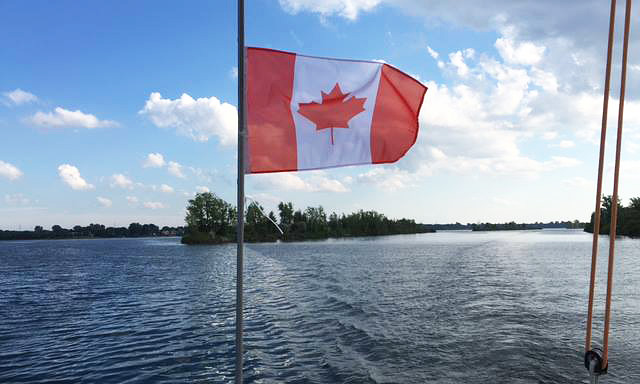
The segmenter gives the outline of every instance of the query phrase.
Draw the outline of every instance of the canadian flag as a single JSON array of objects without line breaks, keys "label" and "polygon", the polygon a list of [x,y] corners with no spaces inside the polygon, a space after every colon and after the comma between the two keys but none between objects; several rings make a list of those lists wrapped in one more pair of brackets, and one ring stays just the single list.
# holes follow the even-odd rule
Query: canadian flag
[{"label": "canadian flag", "polygon": [[415,142],[418,134],[418,116],[427,88],[418,81],[389,65],[376,62],[322,58],[260,48],[246,48],[247,76],[247,146],[246,173],[260,173],[317,169],[362,164],[392,163],[401,158]]}]

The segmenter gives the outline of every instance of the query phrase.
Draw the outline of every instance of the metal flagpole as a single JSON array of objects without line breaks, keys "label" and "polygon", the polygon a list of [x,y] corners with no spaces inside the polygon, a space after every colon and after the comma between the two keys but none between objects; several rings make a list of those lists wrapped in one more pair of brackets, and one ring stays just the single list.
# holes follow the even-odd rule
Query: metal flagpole
[{"label": "metal flagpole", "polygon": [[245,92],[244,19],[244,0],[238,0],[237,6],[238,50],[238,127],[238,150],[237,155],[238,159],[237,178],[237,263],[236,286],[236,330],[235,347],[236,351],[235,368],[235,384],[241,384],[243,380],[243,275],[244,237],[244,213],[245,197],[244,184],[245,162]]}]

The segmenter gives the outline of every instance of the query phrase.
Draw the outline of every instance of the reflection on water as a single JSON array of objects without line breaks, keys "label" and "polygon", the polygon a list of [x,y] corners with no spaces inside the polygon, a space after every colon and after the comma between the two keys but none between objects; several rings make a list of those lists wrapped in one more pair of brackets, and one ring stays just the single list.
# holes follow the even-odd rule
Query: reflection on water
[{"label": "reflection on water", "polygon": [[[433,234],[334,240],[315,242],[248,245],[246,262],[245,355],[247,382],[378,383],[551,383],[586,382],[586,370],[581,366],[590,256],[590,236],[577,230],[496,232],[441,232]],[[232,382],[234,358],[235,245],[191,247],[182,246],[177,239],[128,239],[120,240],[73,240],[0,243],[0,382],[22,383],[50,381],[117,383],[128,382]],[[610,357],[611,372],[602,382],[612,383],[640,382],[640,240],[625,239],[618,241]],[[596,341],[601,337],[605,281],[607,240],[602,237],[595,325]]]}]

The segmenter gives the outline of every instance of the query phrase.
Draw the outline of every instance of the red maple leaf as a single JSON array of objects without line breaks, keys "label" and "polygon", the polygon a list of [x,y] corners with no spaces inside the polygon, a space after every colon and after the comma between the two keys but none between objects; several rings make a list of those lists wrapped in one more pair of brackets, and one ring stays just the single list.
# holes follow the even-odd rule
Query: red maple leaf
[{"label": "red maple leaf", "polygon": [[329,94],[321,91],[322,98],[322,102],[299,103],[299,108],[298,113],[315,123],[317,131],[329,128],[331,129],[331,144],[334,145],[333,128],[348,128],[348,121],[365,110],[364,105],[366,98],[361,98],[351,97],[345,101],[349,93],[343,94],[338,83],[336,84]]}]

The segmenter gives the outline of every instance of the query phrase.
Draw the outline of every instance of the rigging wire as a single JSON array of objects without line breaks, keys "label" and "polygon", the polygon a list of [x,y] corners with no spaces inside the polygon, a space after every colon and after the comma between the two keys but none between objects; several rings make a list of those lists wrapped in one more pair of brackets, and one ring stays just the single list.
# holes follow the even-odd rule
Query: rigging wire
[{"label": "rigging wire", "polygon": [[246,194],[245,199],[250,200],[253,202],[263,216],[269,220],[278,230],[281,234],[282,235],[284,235],[283,231],[278,224],[265,213],[260,205],[256,200],[251,197],[247,195]]},{"label": "rigging wire", "polygon": [[606,370],[608,363],[608,348],[611,308],[611,301],[613,285],[613,268],[615,252],[615,243],[617,224],[618,202],[618,193],[621,145],[623,124],[623,119],[627,66],[631,6],[632,0],[626,0],[624,35],[621,77],[621,84],[619,104],[615,167],[611,214],[609,250],[609,256],[605,315],[603,342],[603,366]]},{"label": "rigging wire", "polygon": [[600,205],[602,182],[602,172],[606,131],[606,119],[609,91],[609,80],[611,64],[611,53],[613,42],[613,33],[615,17],[615,0],[612,0],[611,9],[608,52],[607,57],[607,72],[605,82],[605,93],[603,105],[603,115],[598,178],[596,210],[594,214],[594,232],[588,308],[587,330],[585,344],[586,349],[584,361],[585,367],[589,370],[592,383],[598,383],[598,376],[607,373],[608,367],[609,334],[610,328],[612,289],[613,291],[613,280],[618,207],[618,194],[620,161],[626,79],[631,11],[632,0],[626,0],[621,78],[616,145],[615,164],[609,236],[609,250],[606,299],[605,306],[605,318],[603,334],[603,346],[602,351],[598,348],[591,349],[591,326],[592,322],[596,264],[598,248],[597,244],[600,220]]},{"label": "rigging wire", "polygon": [[609,27],[607,55],[605,78],[600,145],[598,170],[597,187],[594,217],[591,268],[589,290],[588,313],[586,327],[585,353],[591,350],[591,335],[592,329],[593,307],[598,250],[598,244],[600,227],[601,209],[602,183],[607,126],[608,106],[610,91],[611,65],[615,24],[616,0],[611,0],[611,5]]}]

